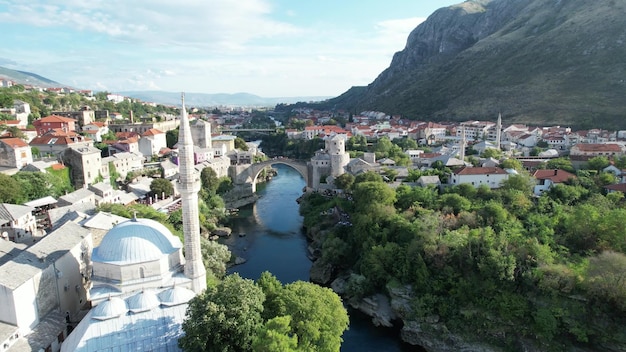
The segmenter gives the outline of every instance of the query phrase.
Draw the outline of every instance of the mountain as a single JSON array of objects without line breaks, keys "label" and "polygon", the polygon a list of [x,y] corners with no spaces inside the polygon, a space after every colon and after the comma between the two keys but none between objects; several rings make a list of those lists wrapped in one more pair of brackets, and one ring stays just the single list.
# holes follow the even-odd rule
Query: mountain
[{"label": "mountain", "polygon": [[[330,97],[290,97],[268,98],[262,97],[247,93],[226,94],[226,93],[215,94],[195,93],[185,93],[185,102],[190,106],[241,106],[272,107],[280,103],[286,104],[290,104],[298,102],[314,102],[328,99]],[[148,102],[153,102],[166,105],[176,105],[180,104],[180,92],[150,91],[126,91],[117,93],[122,95]]]},{"label": "mountain", "polygon": [[591,1],[585,0],[472,0],[438,10],[410,33],[405,48],[395,54],[389,67],[366,87],[354,87],[343,94],[326,102],[325,107],[344,108],[356,113],[365,110],[377,110],[392,114],[400,114],[413,119],[446,120],[495,119],[500,111],[504,120],[533,124],[562,125],[583,128],[598,127],[626,129],[626,20],[626,1],[614,0]]},{"label": "mountain", "polygon": [[13,70],[8,68],[0,67],[0,78],[5,78],[14,81],[19,84],[31,85],[36,86],[47,88],[48,87],[63,87],[64,85],[49,79],[36,74],[24,71]]}]

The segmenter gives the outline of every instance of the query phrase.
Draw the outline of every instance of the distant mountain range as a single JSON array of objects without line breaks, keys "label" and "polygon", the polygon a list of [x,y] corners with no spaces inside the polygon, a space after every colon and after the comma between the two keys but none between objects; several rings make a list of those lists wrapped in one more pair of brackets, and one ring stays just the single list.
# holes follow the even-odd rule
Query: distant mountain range
[{"label": "distant mountain range", "polygon": [[[238,93],[232,94],[220,93],[216,94],[196,93],[189,93],[185,92],[185,103],[190,106],[238,106],[261,107],[273,107],[278,104],[292,104],[298,102],[319,102],[331,98],[331,97],[314,96],[310,97],[288,97],[268,98],[246,93]],[[123,92],[117,92],[117,94],[141,100],[147,102],[153,102],[165,105],[180,105],[181,92],[149,91],[125,91]]]},{"label": "distant mountain range", "polygon": [[366,87],[355,87],[317,107],[322,108],[343,108],[355,113],[366,110],[376,110],[391,114],[399,114],[412,119],[441,120],[495,119],[501,111],[504,120],[543,125],[561,125],[582,128],[600,127],[626,129],[626,1],[618,0],[595,1],[583,0],[471,0],[438,10],[411,32],[404,50],[395,54],[389,67]]},{"label": "distant mountain range", "polygon": [[[190,106],[204,107],[209,106],[233,106],[256,107],[273,107],[278,104],[292,104],[298,102],[317,102],[332,98],[328,96],[288,97],[266,98],[247,93],[226,94],[226,93],[211,94],[199,93],[185,93],[185,97],[186,103]],[[54,81],[33,73],[0,67],[0,78],[5,78],[14,81],[19,84],[31,85],[45,88],[54,87],[69,87],[67,85]],[[125,91],[115,93],[132,98],[164,105],[180,105],[180,92],[150,91]],[[82,88],[73,87],[77,90]]]},{"label": "distant mountain range", "polygon": [[9,79],[17,83],[25,85],[30,85],[37,86],[45,88],[54,87],[62,87],[63,85],[59,83],[36,74],[28,72],[9,69],[8,68],[0,67],[0,78],[4,78]]}]

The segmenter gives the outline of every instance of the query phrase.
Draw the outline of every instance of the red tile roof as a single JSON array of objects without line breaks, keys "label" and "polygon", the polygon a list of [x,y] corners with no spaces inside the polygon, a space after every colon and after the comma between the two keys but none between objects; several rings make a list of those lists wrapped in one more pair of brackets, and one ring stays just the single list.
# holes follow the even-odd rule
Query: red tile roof
[{"label": "red tile roof", "polygon": [[161,134],[165,133],[157,129],[152,128],[143,133],[142,136],[152,136]]},{"label": "red tile roof", "polygon": [[619,191],[623,193],[626,193],[626,183],[617,183],[619,184],[614,184],[605,186],[605,189],[615,191]]},{"label": "red tile roof", "polygon": [[4,143],[12,148],[27,147],[29,146],[25,141],[20,138],[3,138],[5,139],[0,139],[0,142]]},{"label": "red tile roof", "polygon": [[453,172],[458,175],[478,175],[499,174],[507,174],[506,171],[498,167],[469,167],[465,166]]},{"label": "red tile roof", "polygon": [[34,121],[33,123],[38,122],[38,123],[47,122],[76,122],[76,120],[74,119],[56,115],[50,115]]},{"label": "red tile roof", "polygon": [[601,144],[591,144],[579,143],[581,144],[577,144],[573,147],[575,147],[581,151],[590,152],[622,152],[622,151],[621,147],[617,144],[613,143]]},{"label": "red tile roof", "polygon": [[538,180],[545,180],[549,179],[554,183],[562,183],[572,178],[576,178],[575,175],[566,171],[558,169],[544,169],[540,170],[536,170],[533,174],[533,177]]}]

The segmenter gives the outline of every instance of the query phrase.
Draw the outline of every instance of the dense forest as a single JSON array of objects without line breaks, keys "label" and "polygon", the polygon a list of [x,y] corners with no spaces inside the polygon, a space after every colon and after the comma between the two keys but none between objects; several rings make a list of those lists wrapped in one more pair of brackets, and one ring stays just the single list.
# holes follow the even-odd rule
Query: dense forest
[{"label": "dense forest", "polygon": [[411,305],[401,314],[404,321],[416,321],[429,326],[438,325],[471,341],[479,341],[510,350],[520,350],[520,341],[530,341],[538,350],[555,351],[569,350],[574,346],[600,351],[626,351],[626,230],[624,223],[626,211],[623,193],[604,194],[602,175],[593,170],[583,170],[567,184],[558,185],[538,198],[532,195],[533,180],[523,172],[510,178],[497,190],[465,184],[442,189],[400,186],[393,190],[380,175],[372,172],[354,177],[346,174],[338,179],[345,192],[342,196],[330,197],[315,193],[309,194],[301,205],[307,229],[325,234],[319,260],[332,266],[338,276],[348,276],[346,299],[358,299],[380,292],[389,292],[397,287],[409,288]]}]

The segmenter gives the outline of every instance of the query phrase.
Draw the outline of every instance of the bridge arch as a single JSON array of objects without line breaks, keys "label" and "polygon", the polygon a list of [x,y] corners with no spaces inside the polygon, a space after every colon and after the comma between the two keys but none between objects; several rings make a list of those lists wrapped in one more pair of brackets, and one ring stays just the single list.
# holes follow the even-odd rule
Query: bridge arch
[{"label": "bridge arch", "polygon": [[235,180],[235,184],[250,184],[253,192],[256,192],[256,184],[258,176],[262,170],[268,166],[271,166],[277,164],[281,164],[289,166],[299,172],[304,179],[307,187],[310,187],[307,163],[285,158],[277,158],[257,163],[252,164],[247,168],[238,174]]}]

